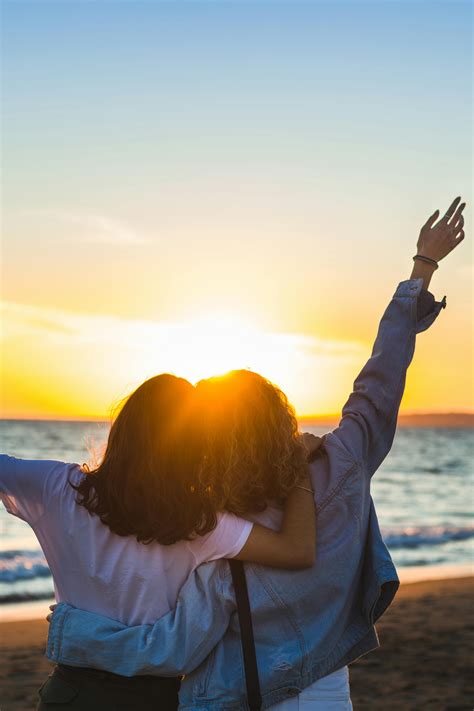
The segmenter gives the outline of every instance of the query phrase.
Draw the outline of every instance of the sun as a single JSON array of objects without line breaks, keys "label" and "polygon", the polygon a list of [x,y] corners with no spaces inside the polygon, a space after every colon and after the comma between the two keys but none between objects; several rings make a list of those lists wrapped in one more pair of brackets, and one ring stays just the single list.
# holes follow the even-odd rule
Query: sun
[{"label": "sun", "polygon": [[[26,413],[30,416],[104,416],[145,380],[160,373],[171,373],[195,383],[203,378],[222,374],[234,369],[250,369],[268,379],[282,389],[300,414],[337,411],[337,402],[342,403],[350,390],[354,374],[360,369],[365,351],[359,344],[332,341],[316,335],[267,330],[242,312],[216,309],[183,321],[155,321],[69,313],[52,309],[36,309],[14,306],[5,309],[3,351],[4,368],[3,416],[12,416]],[[34,343],[35,359],[31,359],[31,343]]]},{"label": "sun", "polygon": [[[247,368],[255,369],[262,364],[262,343],[264,335],[253,322],[237,313],[217,311],[187,322],[167,324],[167,334],[162,329],[150,347],[158,356],[163,370],[165,364],[169,363],[169,369],[185,377],[194,383],[203,378],[224,373],[232,369]],[[151,356],[156,369],[156,356]]]},{"label": "sun", "polygon": [[144,333],[139,336],[140,346],[136,354],[134,385],[160,372],[169,372],[195,383],[204,378],[222,375],[233,369],[250,369],[268,379],[282,389],[298,411],[304,413],[311,412],[313,402],[321,403],[327,408],[332,396],[333,384],[340,381],[342,363],[339,354],[335,355],[327,342],[321,342],[308,335],[266,331],[250,319],[237,312],[214,311],[189,321],[162,324],[155,329],[150,329],[149,323]]}]

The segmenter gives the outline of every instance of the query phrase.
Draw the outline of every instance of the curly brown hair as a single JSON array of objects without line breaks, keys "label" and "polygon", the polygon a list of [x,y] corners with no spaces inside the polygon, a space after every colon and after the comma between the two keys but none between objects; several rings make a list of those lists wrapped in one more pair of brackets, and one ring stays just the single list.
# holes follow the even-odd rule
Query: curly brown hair
[{"label": "curly brown hair", "polygon": [[203,452],[199,431],[196,427],[195,388],[187,381],[167,373],[149,379],[127,398],[112,426],[105,453],[99,466],[91,470],[84,468],[84,476],[77,486],[71,483],[78,493],[78,503],[94,514],[115,533],[121,536],[134,535],[138,541],[145,543],[155,541],[166,545],[212,531],[217,523],[216,510],[208,492],[199,486],[199,473]]},{"label": "curly brown hair", "polygon": [[255,372],[247,370],[234,370],[221,377],[215,377],[200,381],[196,386],[197,409],[200,414],[202,435],[205,443],[203,460],[200,472],[200,486],[209,492],[217,510],[227,510],[239,515],[264,510],[270,500],[283,501],[305,472],[307,453],[299,437],[295,412],[284,393],[275,385]]}]

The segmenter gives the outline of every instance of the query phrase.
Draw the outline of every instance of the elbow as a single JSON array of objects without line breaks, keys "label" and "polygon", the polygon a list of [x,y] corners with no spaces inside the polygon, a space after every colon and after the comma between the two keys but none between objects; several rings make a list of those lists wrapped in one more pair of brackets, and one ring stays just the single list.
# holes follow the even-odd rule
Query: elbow
[{"label": "elbow", "polygon": [[316,553],[315,546],[308,546],[304,548],[299,550],[299,552],[294,551],[292,558],[292,569],[299,570],[305,569],[312,568],[315,563]]},{"label": "elbow", "polygon": [[316,557],[314,548],[312,549],[306,553],[305,554],[302,559],[300,569],[308,569],[313,567],[314,566]]}]

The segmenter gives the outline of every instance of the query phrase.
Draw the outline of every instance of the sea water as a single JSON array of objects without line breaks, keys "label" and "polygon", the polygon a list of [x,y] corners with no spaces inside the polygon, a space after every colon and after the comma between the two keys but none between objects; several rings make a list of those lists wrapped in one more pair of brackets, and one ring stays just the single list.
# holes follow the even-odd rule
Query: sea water
[{"label": "sea water", "polygon": [[[468,564],[473,560],[474,526],[472,522],[473,504],[473,478],[474,430],[458,428],[417,428],[405,427],[398,430],[390,453],[374,477],[372,490],[384,538],[400,571],[416,566],[432,567]],[[101,453],[109,428],[107,423],[87,422],[15,421],[2,420],[0,424],[1,451],[18,457],[56,460],[81,463],[90,462]],[[11,515],[0,505],[0,604],[49,599],[54,592],[49,569],[34,534],[27,524]],[[316,434],[323,434],[326,429],[319,427],[304,427]]]}]

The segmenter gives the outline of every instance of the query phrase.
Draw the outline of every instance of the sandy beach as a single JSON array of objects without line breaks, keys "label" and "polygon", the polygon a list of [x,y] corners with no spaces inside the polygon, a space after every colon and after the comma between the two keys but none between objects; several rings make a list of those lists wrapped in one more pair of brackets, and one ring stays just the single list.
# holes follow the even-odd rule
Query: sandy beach
[{"label": "sandy beach", "polygon": [[[382,647],[351,666],[351,681],[354,710],[359,711],[373,710],[377,711],[430,709],[430,711],[470,711],[474,706],[474,620],[473,605],[474,577],[469,577],[403,584],[394,603],[377,627]],[[43,620],[20,620],[0,623],[0,707],[2,711],[29,711],[35,708],[38,688],[52,669],[43,655],[48,624]]]}]

